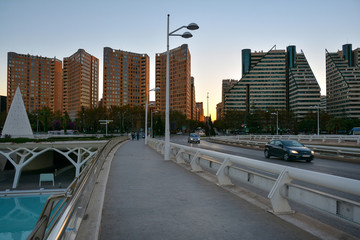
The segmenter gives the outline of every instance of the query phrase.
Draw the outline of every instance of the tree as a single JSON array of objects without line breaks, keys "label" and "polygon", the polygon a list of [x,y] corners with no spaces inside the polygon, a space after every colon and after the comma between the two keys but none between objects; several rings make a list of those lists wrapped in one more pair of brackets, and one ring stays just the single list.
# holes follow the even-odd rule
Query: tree
[{"label": "tree", "polygon": [[240,129],[242,124],[246,123],[246,113],[243,111],[234,110],[230,110],[225,113],[223,125],[224,129],[232,130],[232,131]]},{"label": "tree", "polygon": [[64,134],[65,133],[67,132],[67,128],[70,121],[70,118],[67,112],[68,111],[65,111],[63,116],[61,118],[61,125],[64,130]]}]

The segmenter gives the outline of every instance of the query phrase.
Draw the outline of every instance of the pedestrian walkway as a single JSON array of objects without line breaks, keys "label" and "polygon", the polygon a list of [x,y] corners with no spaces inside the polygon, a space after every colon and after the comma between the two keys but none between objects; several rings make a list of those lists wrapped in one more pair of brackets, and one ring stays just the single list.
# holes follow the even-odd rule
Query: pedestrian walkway
[{"label": "pedestrian walkway", "polygon": [[170,161],[164,161],[162,156],[144,144],[143,140],[138,141],[129,141],[120,147],[116,153],[112,162],[104,201],[100,234],[100,239],[106,240],[111,239],[147,240],[158,239],[170,240],[177,239],[224,239],[228,240],[235,239],[250,240],[259,239],[318,239],[308,233],[253,205],[243,200]]}]

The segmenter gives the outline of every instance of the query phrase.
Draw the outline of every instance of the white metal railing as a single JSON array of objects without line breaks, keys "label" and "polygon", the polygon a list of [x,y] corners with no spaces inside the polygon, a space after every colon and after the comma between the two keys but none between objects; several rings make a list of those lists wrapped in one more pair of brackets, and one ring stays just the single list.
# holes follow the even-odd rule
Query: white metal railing
[{"label": "white metal railing", "polygon": [[[295,140],[296,139],[287,138],[280,136],[272,135],[267,136],[263,135],[264,136],[259,135],[256,140],[253,137],[251,141],[249,137],[245,138],[237,136],[216,137],[212,137],[208,140],[212,142],[231,144],[246,146],[258,148],[263,149],[267,141],[274,139],[284,139],[282,140],[288,139]],[[349,158],[360,159],[360,147],[346,147],[319,145],[310,144],[306,144],[305,139],[299,140],[304,142],[304,145],[310,148],[315,151],[316,154],[330,156],[336,156],[342,158]],[[260,141],[262,140],[268,140],[266,141]]]},{"label": "white metal railing", "polygon": [[[188,163],[191,167],[192,171],[207,171],[216,173],[217,180],[219,185],[232,185],[234,179],[267,191],[270,200],[273,212],[279,214],[293,212],[289,204],[289,200],[328,212],[344,219],[360,224],[360,181],[352,179],[285,166],[218,152],[171,143],[170,143],[172,158],[178,163]],[[159,152],[163,152],[164,146],[164,141],[150,138],[148,143],[151,147]],[[327,193],[335,191],[340,193],[337,195]],[[352,197],[345,198],[339,195],[348,195]],[[319,188],[325,189],[320,192]],[[292,183],[296,180],[296,184]]]},{"label": "white metal railing", "polygon": [[[110,140],[90,161],[88,161],[85,165],[78,178],[75,179],[69,187],[63,194],[51,195],[47,201],[35,227],[31,233],[27,238],[28,240],[45,239],[75,239],[79,225],[80,225],[86,210],[87,205],[101,168],[104,162],[104,160],[111,150],[119,143],[128,139],[128,137],[121,137]],[[60,203],[62,207],[55,207]]]},{"label": "white metal railing", "polygon": [[266,141],[274,139],[278,139],[304,141],[308,141],[310,142],[315,141],[319,141],[324,143],[327,142],[335,142],[339,143],[348,142],[352,142],[358,144],[360,144],[360,135],[238,135],[234,136],[230,136],[218,137],[221,138],[231,138],[241,140],[239,139],[260,140],[264,140]]}]

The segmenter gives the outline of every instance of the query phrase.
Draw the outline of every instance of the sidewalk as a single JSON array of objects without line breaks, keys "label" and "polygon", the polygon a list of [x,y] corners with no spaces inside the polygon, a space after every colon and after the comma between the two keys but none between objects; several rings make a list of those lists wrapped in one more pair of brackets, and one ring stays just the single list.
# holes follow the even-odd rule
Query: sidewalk
[{"label": "sidewalk", "polygon": [[298,228],[263,210],[258,208],[213,184],[177,165],[171,161],[164,161],[162,156],[144,144],[143,140],[138,141],[130,141],[121,146],[114,156],[107,185],[102,216],[100,239],[164,239],[168,240],[177,239],[243,239],[318,239]]}]

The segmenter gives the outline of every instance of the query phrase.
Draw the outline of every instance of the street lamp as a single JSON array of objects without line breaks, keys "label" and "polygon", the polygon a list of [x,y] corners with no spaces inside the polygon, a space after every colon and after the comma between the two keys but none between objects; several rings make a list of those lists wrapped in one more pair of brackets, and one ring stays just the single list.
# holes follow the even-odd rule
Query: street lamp
[{"label": "street lamp", "polygon": [[39,120],[38,113],[36,113],[37,119],[37,135],[39,131]]},{"label": "street lamp", "polygon": [[276,135],[278,135],[278,111],[275,113],[271,113],[271,115],[276,115],[277,122],[276,127]]},{"label": "street lamp", "polygon": [[153,113],[158,113],[158,111],[151,111],[151,137],[153,138],[154,137],[153,124]]},{"label": "street lamp", "polygon": [[195,30],[199,29],[199,26],[195,23],[191,23],[187,26],[183,26],[171,32],[169,32],[169,24],[170,14],[168,14],[167,19],[167,49],[166,76],[166,99],[165,120],[165,139],[164,160],[170,160],[170,134],[169,107],[169,99],[170,95],[169,91],[170,87],[169,80],[169,39],[170,36],[180,36],[184,38],[189,38],[193,35],[189,32],[185,32],[182,34],[174,34],[174,33],[183,28],[187,28],[189,30]]},{"label": "street lamp", "polygon": [[112,120],[99,120],[100,124],[105,125],[106,125],[106,135],[104,136],[107,136],[108,128],[108,123],[110,123],[114,121]]},{"label": "street lamp", "polygon": [[320,132],[319,119],[319,114],[320,106],[318,105],[310,107],[313,108],[317,108],[317,134],[319,137]]},{"label": "street lamp", "polygon": [[[149,94],[147,94],[146,98],[146,102],[145,117],[145,144],[147,144],[147,122],[148,116],[147,118],[148,114],[148,102]],[[159,89],[161,88],[158,87],[148,90],[148,93],[150,93],[150,91],[154,91],[156,92],[161,90]]]}]

